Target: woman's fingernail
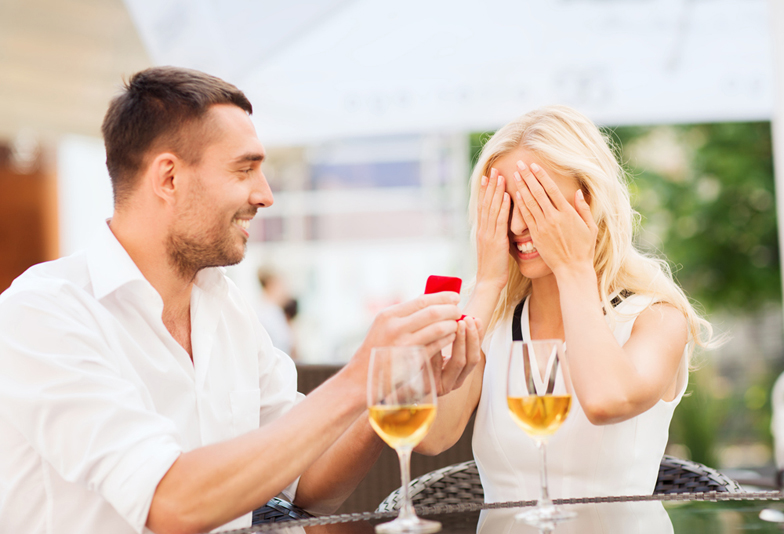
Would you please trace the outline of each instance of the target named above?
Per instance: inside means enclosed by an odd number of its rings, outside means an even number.
[[[521,175],[517,172],[515,172],[514,175],[516,181],[518,182],[522,181]]]
[[[582,190],[578,189],[577,194],[579,200],[584,200],[584,196]]]
[[[532,163],[530,166],[531,169],[536,172],[536,171],[540,171],[541,169],[536,163]]]
[[[484,186],[486,185],[488,180],[486,176],[482,176],[481,179],[481,185]]]

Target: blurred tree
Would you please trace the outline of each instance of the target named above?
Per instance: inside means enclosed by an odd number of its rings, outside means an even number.
[[[472,171],[478,159],[480,153],[484,145],[495,132],[476,132],[469,135],[471,165]]]
[[[718,398],[712,394],[712,389],[705,383],[716,377],[710,372],[693,373],[690,378],[689,393],[683,397],[672,419],[669,438],[670,443],[677,443],[688,447],[689,459],[714,467],[719,465],[716,448],[717,440],[723,423],[727,421],[726,416],[731,404],[727,399]]]
[[[781,302],[781,292],[770,123],[766,122],[643,127],[620,127],[608,132],[621,145],[620,155],[632,177],[631,187],[633,203],[642,216],[640,247],[663,253],[675,267],[677,278],[688,294],[710,310],[755,311],[768,302]]]

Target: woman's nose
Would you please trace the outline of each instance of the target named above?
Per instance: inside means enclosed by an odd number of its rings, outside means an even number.
[[[514,204],[511,206],[510,221],[509,226],[512,234],[519,235],[523,234],[526,229],[527,231],[527,226],[520,212]]]

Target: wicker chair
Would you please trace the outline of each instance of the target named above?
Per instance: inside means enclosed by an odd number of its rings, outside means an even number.
[[[267,504],[253,511],[253,515],[252,524],[255,525],[278,522],[288,521],[313,517],[311,514],[293,504],[276,497],[267,502]]]
[[[484,503],[484,495],[475,461],[472,460],[443,468],[426,474],[412,481],[409,486],[411,498],[414,506],[425,506],[439,504]],[[662,459],[654,494],[704,492],[743,492],[742,488],[737,483],[713,469],[695,462],[683,460],[665,455]],[[377,508],[377,512],[397,510],[400,505],[401,493],[399,489],[391,493]]]
[[[715,470],[702,464],[665,455],[661,461],[654,494],[714,492],[726,492],[735,493],[744,491],[737,482]]]

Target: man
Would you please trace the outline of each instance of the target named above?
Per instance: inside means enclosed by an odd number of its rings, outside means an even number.
[[[197,532],[250,525],[250,512],[282,491],[295,498],[294,503],[317,512],[333,511],[349,494],[376,459],[382,447],[363,416],[368,359],[371,346],[422,344],[440,363],[441,348],[452,349],[452,357],[439,374],[441,394],[459,386],[478,360],[478,324],[470,318],[460,322],[456,293],[425,295],[380,313],[355,357],[335,376],[304,399],[296,395],[296,373],[291,360],[274,348],[250,307],[218,266],[234,264],[243,259],[250,221],[258,209],[272,205],[273,197],[260,168],[266,154],[250,120],[251,105],[235,86],[196,71],[161,66],[133,75],[123,93],[112,101],[102,126],[116,209],[94,245],[85,252],[30,268],[0,298],[0,532],[57,532]]]

